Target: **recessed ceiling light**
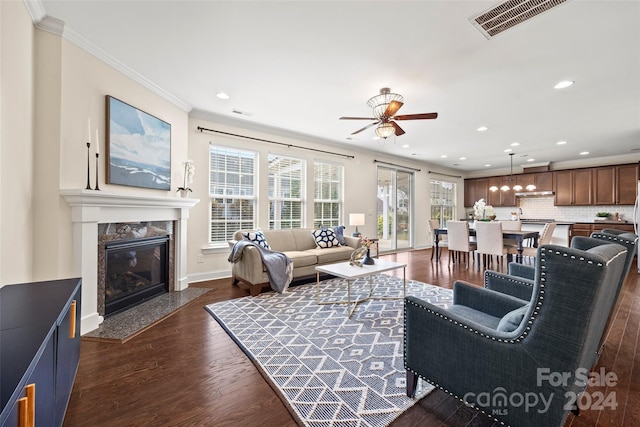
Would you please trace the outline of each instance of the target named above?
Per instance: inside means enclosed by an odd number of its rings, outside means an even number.
[[[481,126],[477,128],[478,133],[479,132],[483,132],[488,130],[488,127],[484,126]]]
[[[466,160],[467,158],[463,156],[464,157],[460,157],[459,160]]]
[[[447,155],[442,155],[439,157],[443,158],[447,158]]]
[[[535,161],[535,159],[534,158],[530,158],[526,160],[529,162]]]
[[[559,145],[563,145],[567,144],[567,141],[562,140],[560,141],[559,141],[555,144]]]
[[[487,167],[491,167],[491,164],[486,164],[483,166]]]
[[[588,155],[589,153],[588,151],[584,151],[582,152],[578,153],[581,155]]]
[[[574,83],[574,81],[566,80],[565,80],[557,83],[554,87],[556,89],[563,89],[572,86]]]
[[[508,148],[509,149],[505,149],[504,152],[508,152],[506,153],[513,151],[512,149]]]
[[[512,147],[517,146],[521,145],[520,144],[519,142],[514,142],[510,144]]]
[[[371,139],[378,140],[381,138],[379,136],[373,136],[373,138]]]
[[[217,97],[220,99],[226,100],[230,98],[229,95],[224,92],[219,92],[216,94],[216,98]]]
[[[400,147],[404,148],[408,148],[411,146],[408,144],[404,144]]]

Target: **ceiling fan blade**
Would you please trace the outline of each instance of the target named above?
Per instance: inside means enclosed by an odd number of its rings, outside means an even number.
[[[390,102],[385,111],[383,115],[383,116],[388,117],[390,117],[394,115],[403,105],[403,103],[395,100]]]
[[[369,117],[341,117],[338,119],[343,120],[378,120],[377,118]]]
[[[380,123],[382,122],[380,121],[378,121],[370,124],[352,133],[351,135],[354,135],[363,131]]]
[[[405,131],[396,123],[392,121],[390,123],[394,126],[395,130],[395,135],[398,136],[405,134]]]
[[[435,119],[438,117],[438,113],[423,113],[421,114],[415,114],[401,115],[393,117],[391,118],[394,120],[407,120],[428,119]]]

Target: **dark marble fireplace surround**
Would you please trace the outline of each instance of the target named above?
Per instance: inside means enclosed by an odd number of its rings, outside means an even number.
[[[101,316],[105,315],[106,266],[106,244],[115,242],[132,241],[154,237],[169,236],[168,264],[168,291],[172,293],[175,289],[175,247],[173,235],[174,225],[173,221],[141,221],[139,222],[113,223],[102,223],[98,224],[98,270],[97,293],[97,306],[98,312]]]

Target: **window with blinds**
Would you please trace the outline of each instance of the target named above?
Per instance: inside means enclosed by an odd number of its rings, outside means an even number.
[[[336,164],[315,161],[314,164],[314,227],[318,228],[321,226],[334,226],[341,225],[343,197],[343,166]]]
[[[210,146],[210,204],[211,208],[210,243],[222,243],[232,239],[233,233],[240,229],[256,229],[255,222],[256,190],[256,175],[257,153],[222,147]]]
[[[270,154],[268,158],[268,184],[269,206],[269,229],[283,229],[302,228],[303,224],[305,176],[306,162],[301,159],[293,158]]]

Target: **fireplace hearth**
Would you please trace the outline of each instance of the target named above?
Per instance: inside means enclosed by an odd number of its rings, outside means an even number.
[[[122,311],[149,299],[169,291],[168,275],[169,271],[169,235],[138,239],[113,241],[105,244],[105,317]]]

